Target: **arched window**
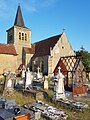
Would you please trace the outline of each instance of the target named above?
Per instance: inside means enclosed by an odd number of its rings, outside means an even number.
[[[24,40],[24,33],[22,33],[22,40]]]
[[[25,32],[25,41],[27,41],[27,34]]]
[[[19,32],[19,40],[21,40],[21,32]]]

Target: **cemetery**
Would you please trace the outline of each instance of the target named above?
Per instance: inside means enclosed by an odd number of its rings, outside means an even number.
[[[44,103],[41,101],[37,101],[35,104],[35,102],[30,104],[30,103],[23,106],[26,108],[31,109],[35,111],[39,111],[43,117],[47,118],[45,119],[56,120],[67,120],[68,116],[63,110],[59,110],[54,107]]]
[[[24,68],[24,71],[23,68],[21,72],[21,76],[18,80],[17,74],[9,71],[4,71],[4,78],[2,96],[7,98],[15,98],[10,103],[10,100],[2,99],[1,98],[0,105],[0,109],[3,109],[3,106],[5,110],[2,111],[6,112],[7,109],[12,109],[16,106],[15,99],[17,103],[19,106],[20,104],[23,106],[22,110],[23,108],[27,109],[26,108],[31,111],[34,112],[33,116],[39,116],[39,120],[42,117],[47,120],[47,119],[56,120],[67,120],[71,117],[70,114],[76,112],[77,115],[79,111],[81,115],[85,111],[89,112],[90,110],[90,104],[85,103],[84,101],[80,101],[73,98],[78,98],[78,97],[83,99],[84,98],[83,94],[82,96],[74,96],[72,95],[74,94],[69,91],[65,91],[65,87],[64,84],[65,80],[65,76],[62,74],[60,66],[58,68],[57,74],[48,78],[48,76],[42,76],[42,78],[40,73],[39,75],[39,67],[37,74],[36,72],[34,73],[30,72],[29,68]],[[16,92],[14,91],[17,91],[18,95],[19,96],[17,96],[20,101],[20,102],[17,101],[15,96]],[[15,119],[19,119],[19,117],[15,117]],[[85,93],[85,98],[87,98],[86,94]],[[21,97],[21,98],[18,97],[22,96]],[[89,101],[89,96],[88,99]],[[70,113],[67,112],[69,111]],[[28,116],[28,111],[27,114]],[[46,97],[45,95],[46,93]],[[30,96],[30,100],[29,98]],[[27,100],[28,98],[28,102]],[[52,80],[49,80],[50,79]],[[21,102],[22,100],[22,103]],[[31,114],[30,115],[31,117]]]
[[[34,120],[34,116],[33,112],[22,107],[16,105],[16,104],[15,100],[7,100],[2,97],[0,99],[0,120],[17,120],[24,119],[22,120],[27,120],[28,117],[28,120],[30,119]],[[17,118],[21,118],[19,119]]]
[[[90,69],[86,70],[84,65],[85,61],[82,62],[84,50],[81,51],[81,55],[77,54],[72,48],[66,35],[64,31],[60,34],[50,37],[38,42],[32,43],[31,40],[31,31],[24,23],[20,6],[20,3],[18,6],[14,24],[12,27],[7,30],[7,44],[0,44],[0,100],[0,120],[84,120],[90,120]],[[90,68],[90,61],[88,65]]]

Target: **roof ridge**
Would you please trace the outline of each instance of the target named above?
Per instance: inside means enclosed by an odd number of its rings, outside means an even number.
[[[40,42],[47,41],[49,39],[51,39],[58,36],[61,36],[63,34],[59,34],[51,37],[49,37],[43,40],[41,40],[37,42],[36,42],[32,44],[36,44]]]

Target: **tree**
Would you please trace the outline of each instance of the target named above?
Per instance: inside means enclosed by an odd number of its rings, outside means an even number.
[[[81,60],[84,66],[86,71],[90,71],[90,53],[83,48],[83,46],[82,46],[79,51],[76,51],[76,55],[79,56],[81,56],[82,59]]]

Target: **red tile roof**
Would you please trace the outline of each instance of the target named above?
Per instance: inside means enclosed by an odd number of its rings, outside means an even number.
[[[55,75],[56,75],[58,71],[58,67],[60,66],[62,74],[65,75],[67,74],[67,70],[65,65],[61,59],[60,59],[53,72],[54,74]]]
[[[0,44],[0,54],[6,54],[13,55],[17,55],[15,48],[13,44]]]
[[[35,45],[35,52],[34,57],[45,56],[46,55],[50,55],[50,48],[52,48],[53,50],[53,48],[61,36],[63,34],[59,34],[61,35],[54,36],[47,39],[43,40],[39,42],[36,42]]]

